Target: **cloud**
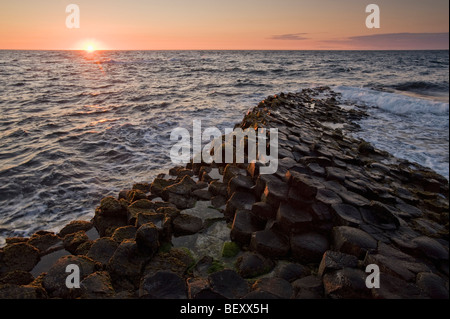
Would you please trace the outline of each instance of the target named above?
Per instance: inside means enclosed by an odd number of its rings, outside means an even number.
[[[294,33],[292,34],[274,35],[268,39],[277,40],[295,40],[293,41],[302,40],[310,39],[302,36],[307,34],[309,33]]]
[[[391,50],[426,49],[449,49],[449,32],[443,33],[400,33],[380,34],[356,36],[340,39],[323,40],[322,42],[327,44],[342,45],[349,47],[361,49],[380,50]]]

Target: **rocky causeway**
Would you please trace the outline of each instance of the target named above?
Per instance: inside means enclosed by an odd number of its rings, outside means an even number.
[[[447,179],[429,169],[408,161],[396,158],[365,141],[353,138],[351,132],[358,130],[357,120],[367,116],[363,107],[340,108],[338,95],[325,86],[296,93],[284,93],[268,97],[247,114],[238,126],[243,129],[278,128],[279,153],[277,173],[269,175],[258,174],[262,163],[243,163],[221,164],[191,163],[171,169],[153,180],[132,185],[113,197],[102,198],[91,221],[72,221],[57,233],[42,230],[27,238],[8,238],[5,247],[0,249],[0,298],[38,299],[43,298],[117,298],[206,299],[210,298],[245,299],[320,299],[324,298],[341,299],[445,299],[449,297],[449,187]],[[66,266],[76,264],[80,270],[80,288],[66,288]],[[380,288],[367,288],[367,265],[376,265],[380,270]]]

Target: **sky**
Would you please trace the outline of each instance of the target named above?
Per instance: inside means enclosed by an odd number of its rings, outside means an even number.
[[[89,46],[95,49],[124,50],[328,50],[449,49],[449,0],[443,0],[270,0],[38,0],[0,0],[0,49],[67,50],[74,49],[85,49]],[[366,6],[373,3],[380,7],[380,28],[366,28]],[[70,4],[77,4],[80,10],[80,27],[69,29],[66,25],[66,7]]]

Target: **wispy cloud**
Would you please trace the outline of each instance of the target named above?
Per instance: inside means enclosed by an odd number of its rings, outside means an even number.
[[[310,38],[308,38],[303,36],[309,34],[307,33],[294,33],[292,34],[274,35],[269,38],[269,39],[276,40],[292,40],[290,41],[305,40]]]
[[[380,34],[356,36],[346,38],[325,40],[319,41],[323,43],[335,45],[343,45],[363,49],[369,49],[374,50],[378,49],[382,50],[389,49],[449,49],[449,32],[444,32],[442,33],[398,33]]]

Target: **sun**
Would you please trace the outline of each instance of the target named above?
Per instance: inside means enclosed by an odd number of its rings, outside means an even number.
[[[86,52],[91,53],[95,51],[96,50],[93,44],[88,44],[85,49],[85,51],[88,51]]]

